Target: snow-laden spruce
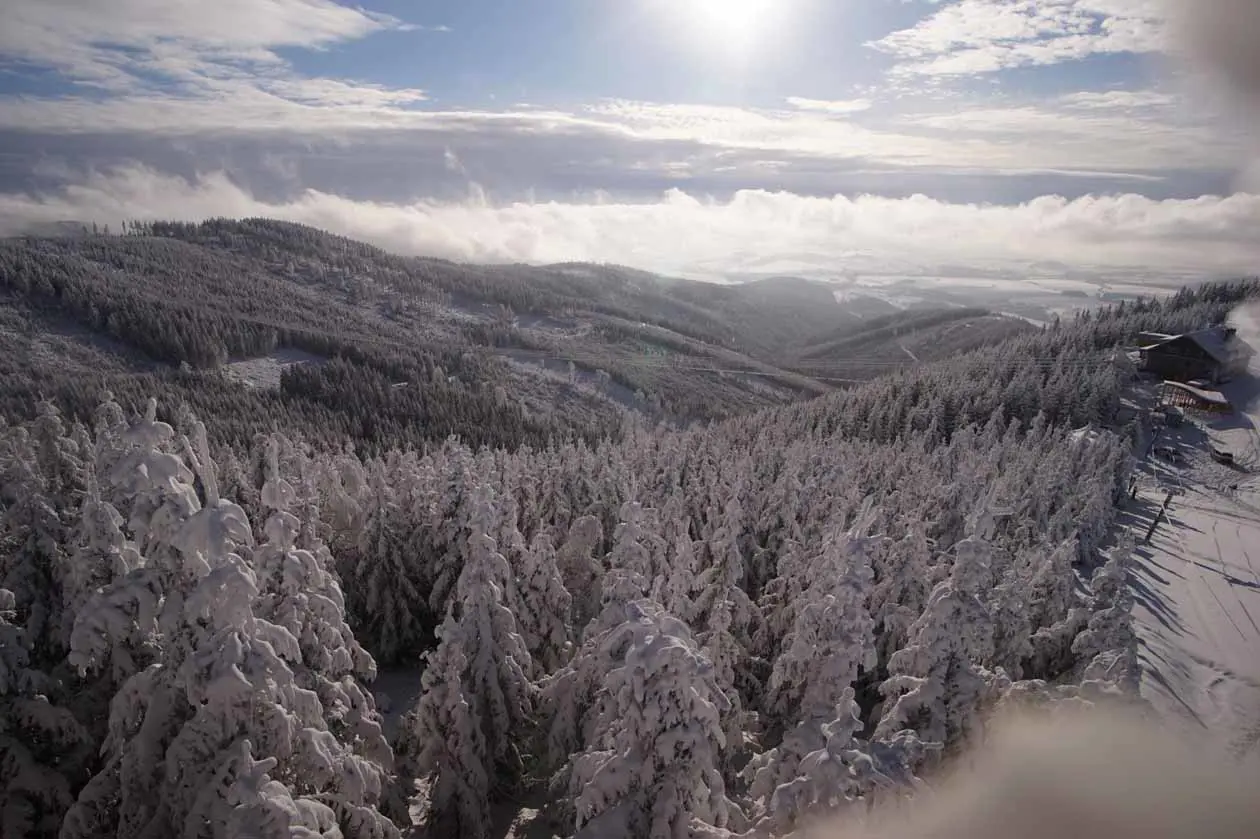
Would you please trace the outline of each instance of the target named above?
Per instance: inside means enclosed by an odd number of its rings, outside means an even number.
[[[93,741],[85,727],[67,710],[51,703],[48,696],[56,688],[47,674],[31,667],[30,636],[16,623],[17,603],[14,593],[0,587],[0,835],[19,837],[56,837],[63,816],[74,800],[73,778],[90,762]]]
[[[173,443],[174,431],[155,419],[152,403],[146,416],[124,434],[124,452],[110,472],[116,489],[133,510],[128,525],[138,535],[144,563],[106,588],[76,624],[72,659],[84,673],[99,669],[120,645],[113,633],[156,635],[163,640],[148,664],[124,680],[112,703],[101,768],[79,795],[63,826],[61,836],[216,836],[243,817],[238,808],[253,806],[238,780],[253,765],[242,758],[241,743],[247,740],[263,759],[275,758],[272,780],[287,786],[292,801],[310,801],[312,806],[289,808],[287,824],[273,812],[265,835],[284,836],[310,822],[314,801],[333,814],[341,835],[375,839],[397,835],[397,830],[376,808],[393,758],[379,731],[371,698],[340,665],[354,666],[353,658],[305,661],[302,642],[290,629],[259,616],[260,611],[290,612],[293,627],[306,623],[317,640],[344,635],[314,624],[340,614],[334,602],[323,613],[284,598],[285,585],[308,584],[313,560],[292,548],[293,527],[278,510],[269,531],[276,564],[291,566],[276,586],[279,601],[263,596],[268,584],[245,557],[253,553],[253,531],[243,509],[220,495],[203,428],[197,428],[195,445],[182,439],[185,460],[166,448]],[[128,590],[144,594],[139,623],[102,619],[129,601],[111,596]],[[205,496],[200,497],[190,482],[195,471]],[[360,668],[371,673],[370,659],[360,656]],[[272,487],[271,502],[283,495]]]
[[[899,796],[910,796],[926,786],[914,773],[934,746],[921,741],[913,731],[903,730],[887,740],[868,742],[858,736],[864,727],[860,709],[855,700],[853,688],[844,689],[834,708],[834,719],[826,722],[815,720],[814,726],[797,728],[785,735],[782,751],[803,755],[795,764],[794,774],[775,786],[759,810],[758,833],[777,836],[794,835],[793,831],[824,821],[847,809],[849,822],[860,822],[861,817],[878,803]],[[755,774],[754,793],[765,788],[767,778],[773,777],[767,766],[752,768]]]
[[[416,548],[403,540],[405,518],[394,490],[388,483],[384,468],[378,464],[368,477],[370,503],[353,552],[353,561],[342,562],[342,574],[357,601],[356,612],[363,617],[359,629],[361,637],[384,662],[398,661],[405,653],[419,649],[428,629],[426,622],[428,613],[422,576],[427,569],[411,555]]]
[[[1130,567],[1135,546],[1132,534],[1126,533],[1119,543],[1109,551],[1106,563],[1095,571],[1090,583],[1093,606],[1092,613],[1085,628],[1073,641],[1072,650],[1079,661],[1086,663],[1085,678],[1089,681],[1108,681],[1135,689],[1140,670],[1137,661],[1138,640],[1132,621],[1134,596],[1129,584]]]
[[[598,556],[603,539],[603,529],[597,517],[583,516],[573,522],[563,544],[557,553],[556,561],[564,585],[572,598],[571,615],[571,625],[580,633],[599,612],[602,595],[602,580],[604,569]]]
[[[623,658],[632,638],[628,609],[633,601],[612,600],[605,607],[598,619],[591,622],[581,645],[567,664],[542,682],[537,706],[546,714],[545,725],[544,764],[553,770],[558,770],[593,737],[592,731],[599,712],[598,702],[605,675],[613,670]],[[562,773],[567,784],[567,773]]]
[[[487,810],[491,787],[485,738],[465,687],[465,674],[468,664],[464,651],[463,630],[452,613],[438,629],[439,646],[427,654],[421,696],[415,708],[405,716],[398,740],[398,779],[400,786],[397,818],[406,818],[410,803],[417,795],[417,780],[427,785],[425,820],[443,835],[482,839],[490,828]]]
[[[691,520],[685,511],[685,502],[679,494],[675,493],[669,497],[661,512],[662,542],[665,555],[663,572],[653,580],[651,594],[652,599],[660,604],[670,613],[689,623],[694,623],[695,599],[697,592],[698,555],[697,544],[691,536]]]
[[[608,567],[632,572],[649,581],[657,578],[658,572],[662,572],[665,548],[662,540],[655,531],[657,517],[654,510],[645,509],[636,501],[627,501],[621,508],[619,515],[620,520],[614,530],[612,548],[606,559]]]
[[[871,597],[871,613],[880,629],[878,644],[881,658],[885,661],[906,643],[909,628],[922,613],[933,588],[936,566],[933,543],[927,536],[927,523],[918,518],[907,524],[906,531],[902,538],[891,543],[876,557],[880,579],[874,586]]]
[[[776,748],[753,758],[743,772],[750,782],[749,793],[768,822],[781,832],[803,815],[802,802],[812,805],[815,800],[799,791],[823,783],[822,778],[812,779],[802,765],[807,756],[827,746],[831,729],[839,730],[853,717],[853,685],[861,674],[876,667],[875,624],[866,606],[874,583],[870,553],[882,540],[865,532],[874,525],[873,504],[869,499],[860,509],[852,528],[828,539],[813,569],[782,654],[776,661],[768,686],[767,710],[774,721],[785,730],[782,741]],[[860,724],[839,741],[849,750],[848,740],[862,728]],[[825,760],[818,766],[831,767]]]
[[[726,796],[718,761],[724,741],[720,716],[725,697],[713,680],[712,665],[699,653],[687,627],[649,601],[637,601],[626,610],[633,635],[622,664],[608,674],[604,689],[607,697],[586,749],[573,760],[569,791],[575,798],[577,836],[585,837],[675,839],[688,835],[693,821],[724,828],[737,813]]]
[[[525,640],[519,634],[515,617],[508,606],[514,577],[511,570],[490,534],[497,517],[494,494],[486,486],[475,491],[466,563],[457,582],[455,611],[463,632],[464,649],[468,659],[466,675],[474,712],[485,735],[490,769],[513,776],[520,770],[519,739],[533,714],[533,695],[528,675],[533,665]]]
[[[954,559],[949,579],[936,586],[921,617],[909,628],[909,643],[891,657],[888,664],[889,678],[879,687],[887,702],[875,733],[879,738],[890,738],[903,729],[913,729],[927,742],[958,745],[974,732],[984,711],[997,703],[1006,677],[1002,671],[991,672],[981,662],[990,661],[994,653],[994,629],[992,616],[982,598],[992,584],[991,561],[992,545],[979,533],[974,533],[953,547]]]
[[[553,673],[567,660],[572,651],[572,632],[570,624],[573,597],[565,587],[557,565],[556,553],[548,533],[538,532],[523,555],[520,571],[519,602],[520,610],[518,615],[521,632],[534,663],[545,673]]]
[[[424,781],[435,777],[443,797],[432,802],[433,819],[444,822],[454,818],[468,830],[481,831],[486,827],[473,821],[468,808],[487,809],[491,795],[517,782],[523,770],[521,747],[533,717],[534,691],[528,675],[533,663],[508,603],[513,576],[491,533],[500,519],[492,490],[484,486],[475,490],[467,530],[466,561],[457,582],[455,595],[442,628],[442,642],[428,666],[435,672],[431,680],[426,672],[424,690],[400,740],[404,793],[409,795],[412,779]],[[443,736],[442,723],[472,726],[478,734],[451,751],[434,750],[431,739]],[[477,775],[466,782],[450,775],[476,761]]]

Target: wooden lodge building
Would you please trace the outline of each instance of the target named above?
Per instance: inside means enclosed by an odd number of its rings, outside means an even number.
[[[1204,381],[1214,384],[1226,381],[1246,371],[1252,350],[1236,337],[1234,329],[1222,325],[1179,335],[1143,334],[1140,349],[1141,369],[1175,382]]]
[[[1228,399],[1220,392],[1173,381],[1163,381],[1160,390],[1160,405],[1177,407],[1206,413],[1223,414],[1233,414],[1234,408]]]

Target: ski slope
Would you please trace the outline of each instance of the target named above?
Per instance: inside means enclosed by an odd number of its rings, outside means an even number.
[[[1134,615],[1143,667],[1142,694],[1165,717],[1197,730],[1250,759],[1260,758],[1260,575],[1260,401],[1255,399],[1260,383],[1250,377],[1223,388],[1235,405],[1245,407],[1235,416],[1206,420],[1163,434],[1159,443],[1176,449],[1187,459],[1181,467],[1149,458],[1142,466],[1142,491],[1131,523],[1140,542],[1169,490],[1176,490],[1165,521],[1158,526],[1149,544],[1139,544],[1132,583],[1135,599]],[[1238,466],[1232,469],[1211,461],[1209,445],[1234,452]]]

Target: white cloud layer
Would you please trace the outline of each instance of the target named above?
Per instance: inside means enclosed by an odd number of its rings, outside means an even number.
[[[622,203],[606,199],[577,203],[489,203],[479,193],[459,203],[382,204],[311,191],[292,201],[274,204],[255,199],[219,172],[188,182],[136,167],[94,176],[56,195],[0,195],[0,232],[18,230],[32,223],[76,219],[116,224],[125,219],[271,216],[309,224],[370,241],[398,252],[471,261],[512,262],[606,261],[703,279],[762,272],[786,272],[824,276],[847,272],[936,274],[947,266],[1020,273],[1033,264],[1052,261],[1101,277],[1144,270],[1152,281],[1255,273],[1260,265],[1260,194],[1159,201],[1136,195],[1066,199],[1048,196],[1015,206],[949,204],[919,196],[900,200],[877,197],[812,198],[788,193],[745,191],[724,202],[704,200],[674,189],[652,203]]]
[[[188,139],[284,136],[283,142],[343,143],[348,153],[376,151],[363,135],[376,131],[396,148],[443,149],[510,160],[550,142],[582,189],[618,189],[616,173],[636,177],[650,171],[681,185],[715,175],[728,182],[743,172],[754,187],[778,171],[816,179],[822,192],[840,188],[836,173],[893,169],[967,176],[1053,175],[1089,179],[1094,189],[1116,180],[1155,182],[1162,172],[1204,171],[1211,178],[1244,165],[1249,138],[1177,105],[1177,97],[1161,90],[1085,91],[1056,100],[1018,101],[1001,96],[962,96],[946,101],[890,98],[887,90],[848,100],[787,97],[781,107],[762,108],[611,100],[570,108],[436,109],[423,89],[400,89],[355,80],[302,77],[279,56],[280,47],[320,49],[387,30],[426,28],[329,0],[228,0],[210,5],[192,0],[5,0],[0,57],[57,70],[85,87],[81,96],[0,96],[0,126],[30,134],[157,137],[176,144]],[[961,0],[936,6],[917,26],[890,34],[874,45],[899,59],[902,73],[952,73],[949,66],[995,69],[1121,50],[1152,50],[1162,41],[1161,0]],[[223,161],[200,161],[205,168],[228,167]],[[784,180],[781,185],[801,190],[800,181]],[[586,160],[606,161],[583,170]]]
[[[856,113],[868,110],[874,105],[870,99],[863,98],[847,100],[822,100],[797,97],[788,97],[787,103],[798,110],[813,111],[839,115]]]
[[[1045,66],[1106,54],[1159,52],[1167,48],[1167,15],[1163,0],[962,0],[942,7],[913,26],[892,33],[867,45],[899,59],[898,74],[917,76],[957,76],[987,73],[1027,66]]]
[[[94,94],[87,100],[35,99],[53,110],[64,106],[72,116],[83,101],[153,107],[157,118],[177,115],[181,106],[218,102],[225,114],[240,104],[248,112],[264,102],[288,104],[291,111],[315,105],[352,110],[402,105],[422,100],[425,94],[415,90],[390,90],[378,85],[297,76],[276,51],[281,48],[321,49],[389,29],[424,29],[441,32],[441,27],[416,27],[389,16],[327,0],[137,0],[5,0],[0,36],[0,56],[10,64],[51,69]]]
[[[1171,36],[1163,0],[960,0],[931,4],[921,22],[870,44],[894,59],[899,88],[863,88],[863,99],[786,97],[774,108],[605,100],[566,109],[437,110],[424,90],[299,75],[280,55],[284,48],[319,50],[388,30],[439,31],[329,0],[4,0],[0,56],[12,66],[52,69],[79,86],[79,96],[0,96],[0,231],[37,221],[264,215],[292,219],[366,239],[401,252],[493,261],[603,260],[703,278],[769,270],[821,275],[841,271],[933,273],[946,264],[1018,273],[1035,262],[1058,261],[1099,275],[1156,265],[1167,278],[1255,272],[1260,199],[1251,194],[1172,201],[1121,193],[1105,197],[1020,199],[1055,191],[1142,190],[1153,196],[1187,196],[1217,189],[1254,149],[1254,132],[1213,119],[1211,96],[1194,106],[1169,89],[1084,90],[1055,97],[967,93],[960,85],[944,101],[922,93],[924,77],[965,76],[1105,55],[1166,51]],[[1190,40],[1200,54],[1217,53],[1238,89],[1260,91],[1253,46],[1255,0],[1208,0]],[[616,195],[592,200],[491,202],[475,181],[496,195]],[[923,189],[956,198],[816,197],[869,190],[904,196]],[[976,195],[1000,196],[993,205],[962,203]],[[468,190],[480,198],[440,201]],[[697,200],[711,189],[729,200]]]
[[[849,161],[898,166],[953,169],[1128,173],[1191,168],[1233,169],[1243,161],[1248,138],[1183,108],[1170,107],[1167,95],[1150,91],[1089,92],[1054,103],[954,106],[944,112],[932,104],[895,114],[871,114],[866,101],[836,102],[796,99],[785,110],[611,100],[569,111],[539,109],[439,111],[405,107],[424,98],[422,91],[401,91],[323,80],[267,80],[211,96],[191,97],[157,93],[100,100],[0,99],[0,126],[19,126],[26,131],[64,134],[142,133],[176,137],[192,134],[259,135],[272,132],[326,139],[376,131],[411,133],[418,146],[501,143],[504,155],[525,138],[549,137],[566,144],[581,142],[592,148],[630,142],[643,150],[687,143],[717,153],[757,154],[762,167],[809,158],[824,166]],[[670,169],[685,177],[689,160],[673,160]]]

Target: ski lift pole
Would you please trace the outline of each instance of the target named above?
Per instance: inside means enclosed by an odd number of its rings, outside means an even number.
[[[1169,490],[1165,499],[1144,538],[1144,543],[1148,545],[1161,520],[1165,518],[1167,510],[1175,493],[1175,490]]]

